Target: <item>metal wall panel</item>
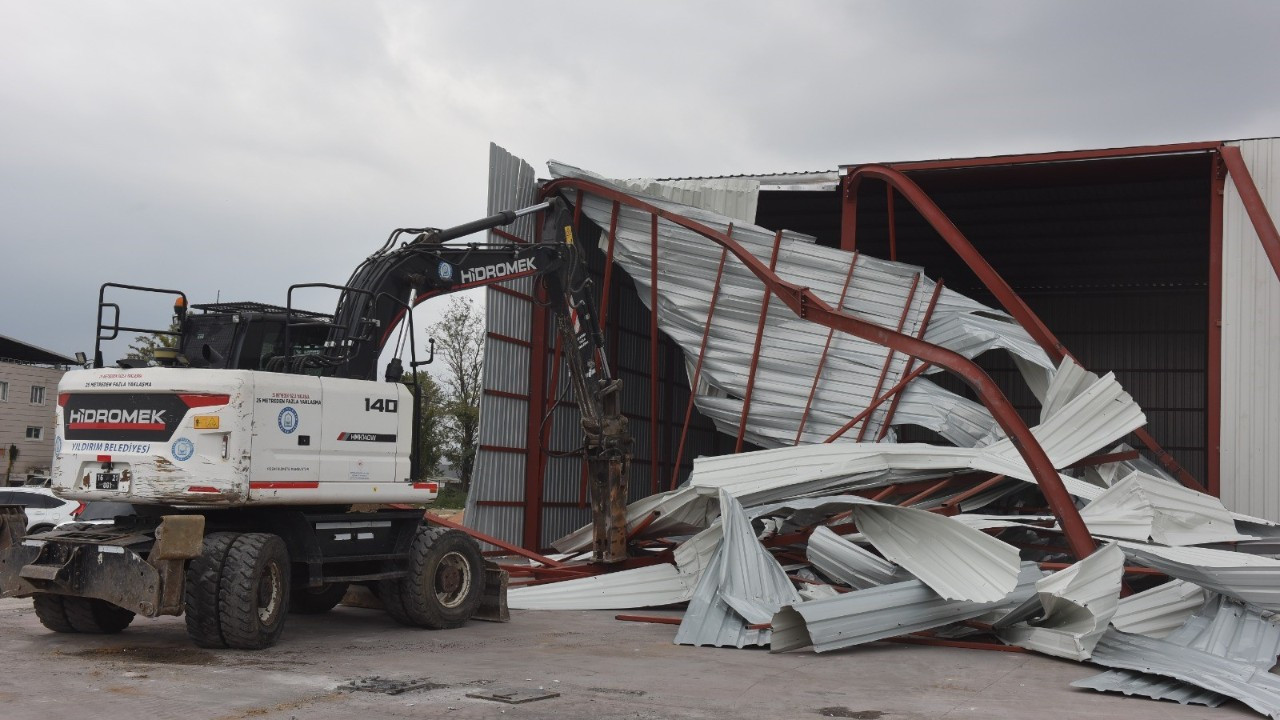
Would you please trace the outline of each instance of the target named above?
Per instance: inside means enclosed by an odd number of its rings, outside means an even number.
[[[1268,260],[1231,180],[1227,180],[1223,211],[1223,245],[1221,375],[1221,496],[1227,508],[1280,522],[1280,327],[1280,283]],[[1273,219],[1280,214],[1280,139],[1262,139],[1235,142]]]

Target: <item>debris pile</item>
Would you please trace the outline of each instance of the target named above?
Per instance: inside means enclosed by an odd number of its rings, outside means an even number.
[[[977,647],[1000,644],[1101,666],[1106,672],[1073,683],[1076,687],[1214,706],[1232,697],[1267,715],[1280,718],[1280,679],[1268,673],[1280,652],[1280,560],[1250,550],[1267,551],[1278,529],[1265,521],[1229,512],[1214,498],[1189,489],[1116,441],[1146,422],[1142,412],[1110,375],[1098,377],[1067,361],[1052,376],[1043,422],[1032,430],[1051,458],[1100,549],[1080,561],[1070,556],[1058,524],[1039,500],[1031,473],[1006,439],[971,448],[883,442],[807,445],[698,459],[689,482],[673,491],[643,499],[627,509],[633,541],[645,553],[628,568],[602,574],[543,576],[538,560],[526,560],[525,584],[511,587],[510,607],[530,609],[632,609],[687,604],[673,642],[692,646],[767,647],[772,652],[828,652],[891,639]],[[559,554],[547,559],[563,566],[589,557],[589,527],[558,540]]]

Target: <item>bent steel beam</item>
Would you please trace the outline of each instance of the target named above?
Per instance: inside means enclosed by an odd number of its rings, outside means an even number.
[[[1045,451],[996,384],[978,365],[956,352],[862,320],[834,309],[809,289],[783,280],[763,262],[727,235],[712,227],[671,212],[609,187],[583,180],[566,178],[551,181],[540,189],[543,199],[563,190],[582,190],[656,216],[701,235],[725,248],[737,258],[777,297],[800,318],[861,338],[949,370],[959,376],[978,396],[1004,431],[1027,464],[1068,539],[1073,554],[1080,558],[1090,555],[1097,547]]]
[[[863,178],[879,179],[898,191],[960,257],[1001,304],[1003,308],[1023,326],[1056,364],[1071,355],[1068,350],[960,231],[949,218],[916,183],[900,171],[882,165],[868,164],[851,169],[844,182],[844,201],[848,207],[842,222],[845,229],[856,228],[857,192]],[[1156,455],[1159,462],[1186,486],[1204,493],[1205,487],[1188,472],[1142,427],[1133,432],[1142,443]],[[1252,185],[1245,170],[1244,177]]]

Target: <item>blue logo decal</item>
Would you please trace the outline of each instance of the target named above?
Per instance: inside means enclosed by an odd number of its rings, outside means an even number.
[[[179,461],[187,461],[194,455],[194,442],[184,437],[177,439],[172,445],[171,450],[173,457]]]
[[[438,268],[438,275],[441,280],[447,281],[452,279],[453,275],[453,266],[446,261],[440,261]]]
[[[285,407],[280,412],[278,416],[278,426],[280,431],[285,434],[291,434],[298,428],[299,418],[296,410],[291,407]]]
[[[55,434],[54,444],[55,454],[60,453],[62,448],[62,437]]]

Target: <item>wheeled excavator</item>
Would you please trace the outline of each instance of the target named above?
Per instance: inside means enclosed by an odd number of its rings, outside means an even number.
[[[188,305],[185,292],[109,282],[100,287],[95,350],[91,366],[67,372],[59,384],[52,486],[56,494],[72,500],[130,503],[138,512],[107,525],[75,525],[26,537],[16,508],[0,508],[0,596],[32,597],[40,622],[55,632],[118,633],[137,616],[184,615],[189,637],[200,647],[265,648],[277,641],[289,612],[320,613],[335,607],[351,584],[368,585],[394,619],[408,626],[447,628],[505,612],[505,578],[468,534],[430,525],[420,510],[351,511],[351,506],[428,503],[440,488],[420,479],[418,373],[412,315],[415,304],[432,297],[524,277],[536,278],[555,317],[582,420],[585,459],[591,479],[595,561],[614,563],[627,558],[625,508],[631,441],[620,407],[620,383],[609,367],[584,251],[575,241],[569,208],[558,198],[446,229],[402,227],[358,266],[344,285],[309,283],[290,286],[286,307],[247,302]],[[174,330],[156,330],[120,325],[120,305],[107,299],[110,291],[176,296]],[[124,332],[169,334],[174,342],[148,363],[126,358],[107,368],[101,346]],[[474,233],[501,227],[533,213],[543,218],[538,240],[527,243],[451,243]],[[338,303],[330,316],[293,308],[294,292],[316,286],[338,291]],[[379,372],[379,359],[399,327],[398,348],[408,328],[409,378],[399,353]]]

